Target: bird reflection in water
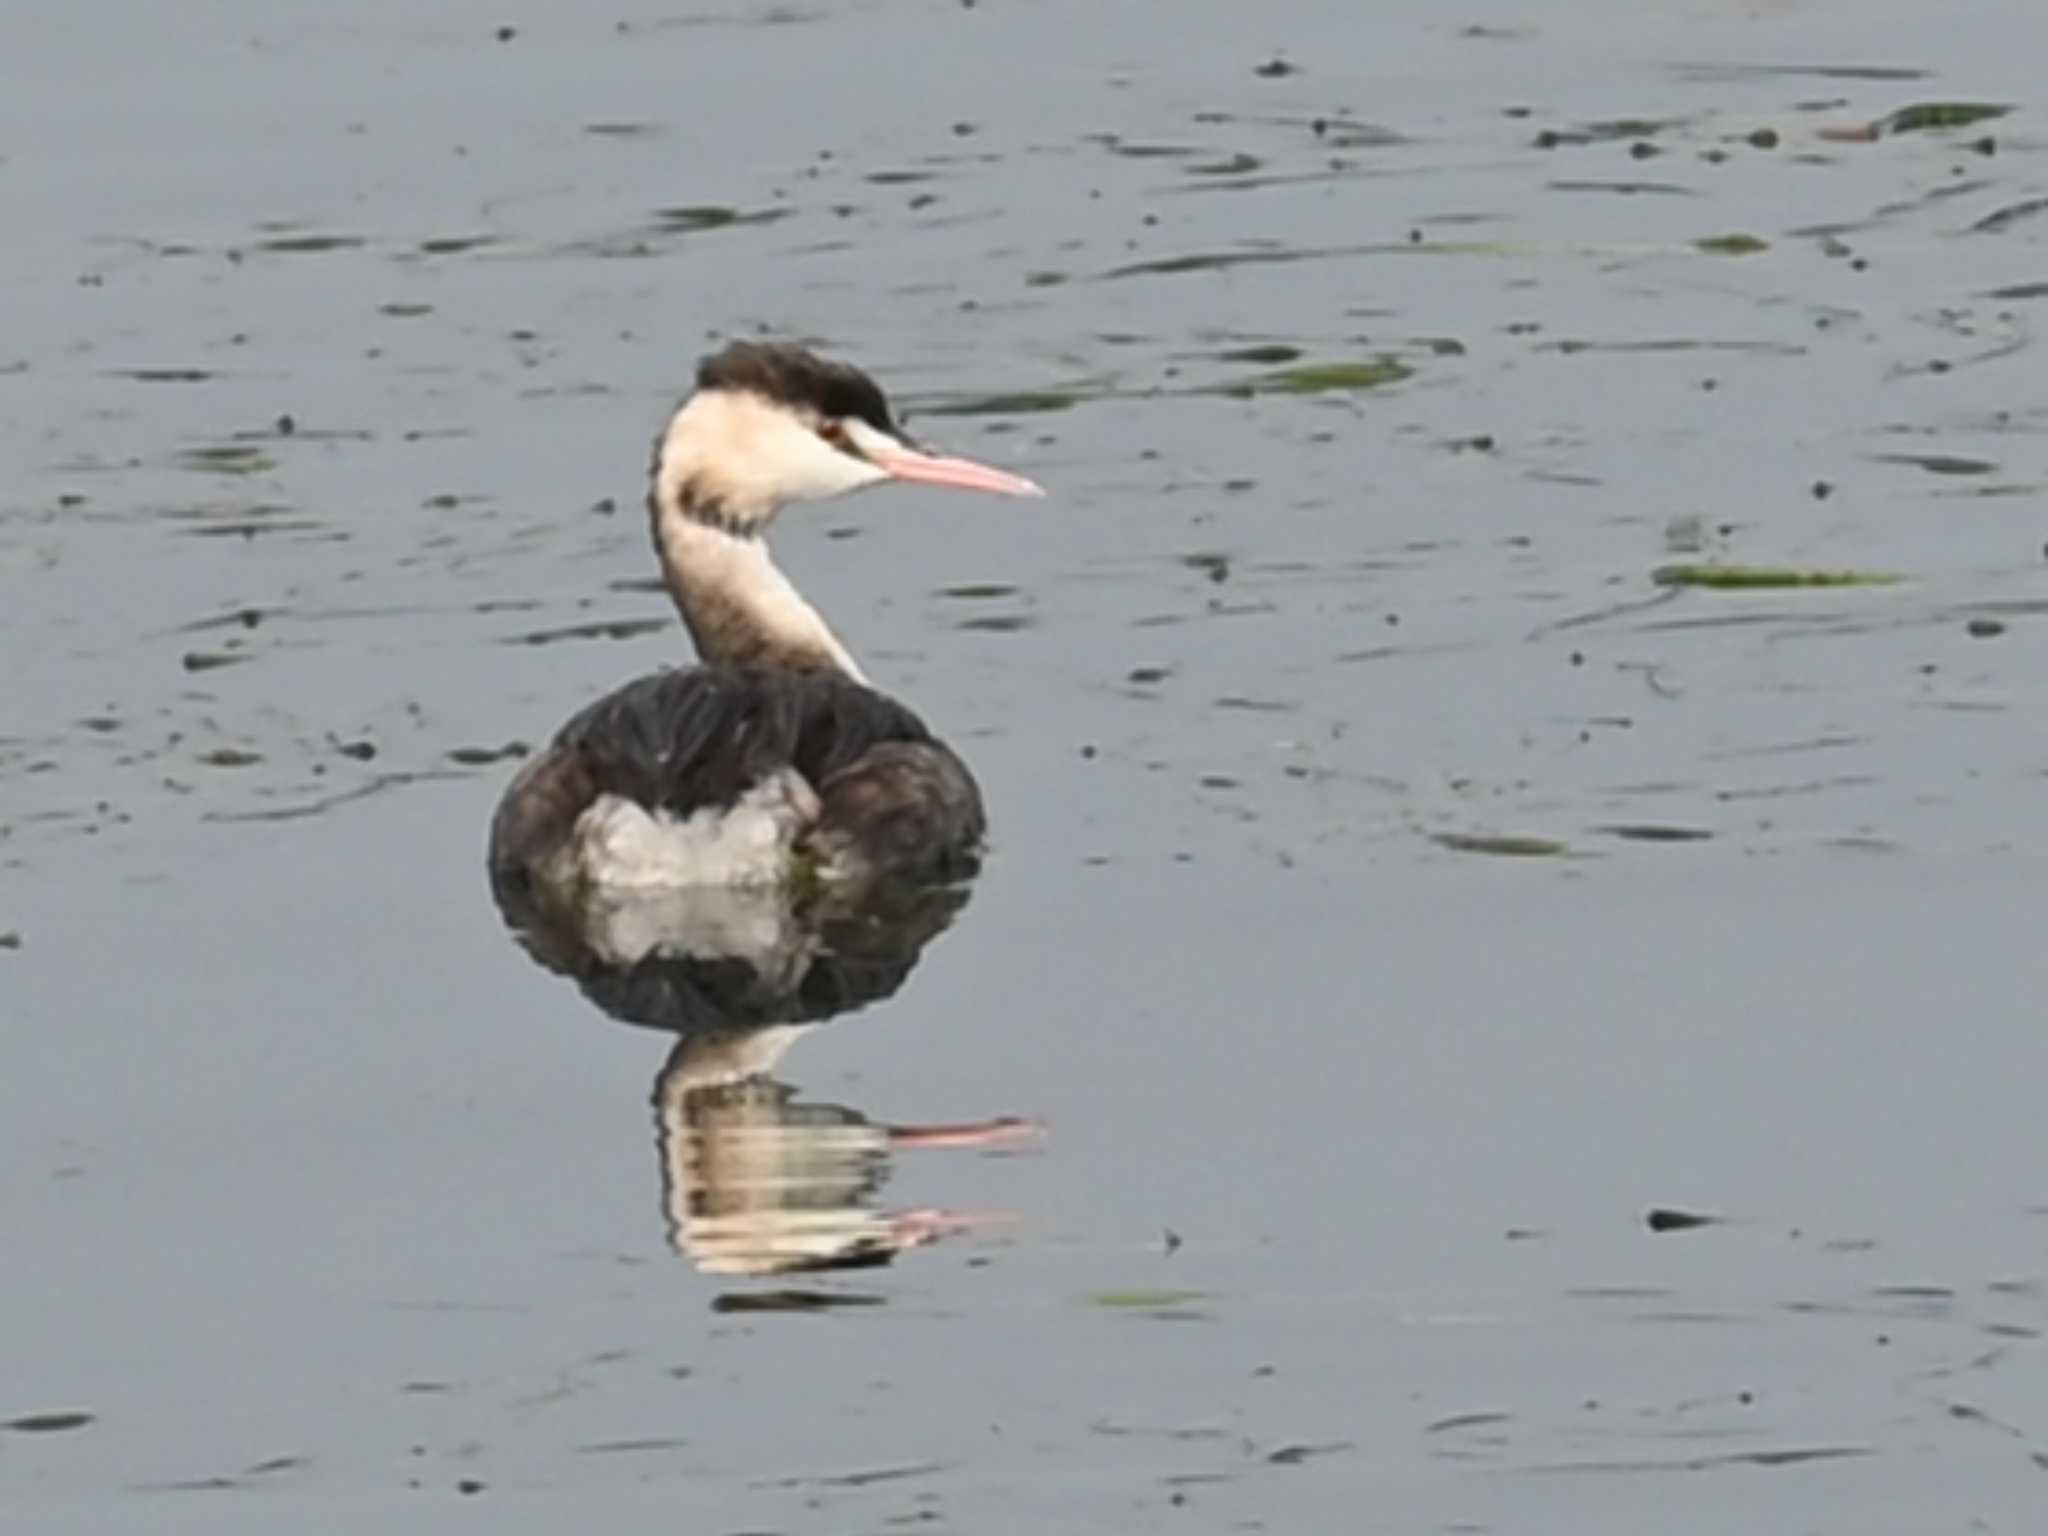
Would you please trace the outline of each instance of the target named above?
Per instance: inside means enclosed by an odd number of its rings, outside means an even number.
[[[681,887],[632,892],[584,890],[573,912],[502,870],[494,873],[494,890],[507,924],[537,963],[574,981],[590,1000],[615,1019],[676,1034],[676,1041],[652,1095],[670,1245],[708,1274],[775,1275],[877,1266],[950,1233],[1004,1222],[1008,1213],[930,1208],[887,1210],[876,1204],[896,1150],[927,1147],[1007,1147],[1035,1140],[1041,1128],[1019,1117],[927,1125],[884,1125],[842,1105],[807,1102],[773,1074],[794,1042],[824,1021],[886,999],[900,988],[925,948],[967,904],[967,885],[883,887],[804,893],[785,886]]]
[[[1006,1219],[1003,1213],[931,1209],[879,1211],[872,1204],[888,1175],[892,1151],[903,1147],[997,1145],[1033,1134],[1030,1122],[1009,1118],[953,1125],[907,1126],[878,1124],[845,1105],[801,1102],[794,1088],[761,1073],[734,1080],[687,1039],[679,1043],[657,1082],[655,1100],[670,1242],[708,1274],[778,1274],[887,1264],[900,1252],[954,1232]],[[770,1029],[755,1036],[783,1034],[778,1050],[801,1032]]]

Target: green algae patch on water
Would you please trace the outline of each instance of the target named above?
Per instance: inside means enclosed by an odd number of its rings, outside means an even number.
[[[1898,110],[1879,120],[1876,126],[1882,135],[1922,131],[1959,129],[2005,116],[2013,110],[2011,104],[1936,102],[1915,104]]]
[[[1069,410],[1081,402],[1084,396],[1072,390],[1022,390],[940,400],[918,406],[918,414],[945,417],[1050,413]]]
[[[1658,844],[1674,844],[1711,840],[1715,836],[1711,830],[1701,827],[1656,823],[1617,823],[1602,825],[1594,830],[1627,841]]]
[[[2009,104],[1958,102],[1928,102],[1909,105],[1865,124],[1823,128],[1820,137],[1835,142],[1870,142],[1898,134],[1962,129],[2005,116],[2015,109]]]
[[[276,461],[251,444],[233,443],[195,447],[181,451],[176,458],[181,467],[198,472],[233,476],[266,473],[277,468]]]
[[[654,210],[653,216],[659,229],[666,233],[687,233],[773,223],[790,216],[792,210],[785,208],[765,208],[749,210],[719,204],[688,204],[663,207]]]
[[[1452,851],[1512,858],[1547,858],[1568,856],[1569,846],[1560,840],[1530,835],[1502,834],[1480,834],[1445,832],[1432,835],[1432,841]]]
[[[1218,386],[1211,392],[1235,398],[1250,398],[1262,395],[1303,395],[1376,389],[1404,381],[1413,375],[1414,369],[1394,357],[1384,356],[1371,360],[1321,363],[1305,363],[1276,369]]]
[[[1886,586],[1902,583],[1906,578],[1899,573],[1851,570],[1829,570],[1709,563],[1689,563],[1660,566],[1650,574],[1654,584],[1661,587],[1696,587],[1717,590],[1768,590]]]
[[[1170,1308],[1183,1308],[1209,1299],[1208,1293],[1187,1289],[1134,1288],[1101,1290],[1089,1294],[1084,1298],[1090,1305],[1111,1310],[1128,1311],[1153,1311]]]

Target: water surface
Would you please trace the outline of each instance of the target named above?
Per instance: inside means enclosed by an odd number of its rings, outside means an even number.
[[[9,666],[0,743],[0,1156],[7,1165],[0,1508],[34,1530],[530,1529],[657,1519],[724,1531],[995,1529],[1897,1530],[2025,1528],[2048,1451],[2048,1406],[2029,1369],[2043,1315],[2038,924],[2044,532],[2036,308],[2048,289],[2037,71],[2048,25],[1994,4],[1524,9],[1009,5],[607,11],[376,7],[312,19],[242,5],[21,20],[0,156],[10,320],[0,338],[0,591]],[[707,347],[755,331],[806,338],[871,367],[931,438],[1033,475],[1057,494],[1027,509],[889,491],[790,517],[777,549],[875,677],[922,709],[976,765],[998,832],[971,907],[895,994],[810,1032],[775,1070],[799,1097],[886,1127],[1031,1117],[1039,1144],[895,1158],[887,1203],[1010,1215],[809,1290],[870,1305],[734,1311],[790,1282],[703,1273],[672,1248],[654,1087],[670,1043],[610,1019],[508,942],[480,875],[484,821],[518,755],[598,691],[681,656],[638,512],[647,441]],[[1878,584],[1724,591],[1658,584],[1677,562],[1900,577]],[[1930,101],[2017,108],[1954,130],[1846,134]],[[1657,1233],[1654,1208],[1720,1218]]]

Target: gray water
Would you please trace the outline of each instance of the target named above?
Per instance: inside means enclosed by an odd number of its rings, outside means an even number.
[[[7,644],[0,756],[0,1510],[10,1531],[534,1530],[650,1521],[703,1530],[2011,1531],[2032,1528],[2048,1455],[2037,896],[2043,861],[2044,406],[2034,332],[2048,279],[2038,87],[2048,16],[2023,5],[1773,0],[1566,8],[826,3],[685,12],[463,6],[38,8],[10,19],[1,107],[0,613]],[[920,708],[975,764],[997,832],[972,904],[893,997],[807,1033],[775,1070],[800,1095],[886,1125],[1029,1117],[1044,1136],[996,1151],[899,1151],[877,1205],[1003,1214],[882,1269],[813,1279],[806,1312],[732,1310],[789,1285],[703,1273],[671,1248],[652,1094],[669,1042],[606,1018],[507,940],[480,871],[484,822],[517,754],[599,691],[683,655],[638,512],[647,441],[709,345],[755,331],[808,339],[873,370],[928,436],[1050,486],[1030,507],[892,490],[789,516],[776,548],[876,679]],[[1679,560],[1903,577],[1889,584],[1730,592],[1657,585]],[[2017,106],[1968,128],[1843,136],[1925,101]],[[1721,1218],[1660,1233],[1653,1209]]]

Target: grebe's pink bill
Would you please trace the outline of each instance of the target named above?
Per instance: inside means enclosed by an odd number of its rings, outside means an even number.
[[[1028,478],[962,458],[933,455],[857,422],[849,424],[849,436],[866,457],[898,481],[1024,497],[1043,497],[1044,490]]]

